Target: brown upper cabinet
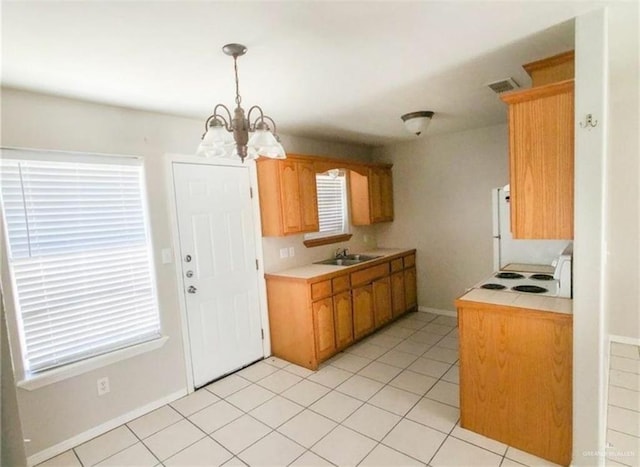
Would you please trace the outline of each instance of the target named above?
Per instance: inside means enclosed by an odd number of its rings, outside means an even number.
[[[352,170],[349,175],[350,191],[350,203],[351,221],[353,225],[368,225],[376,223],[393,221],[394,214],[393,207],[393,187],[391,166],[382,166],[380,167],[371,167],[367,170],[366,175]]]
[[[365,225],[393,220],[393,195],[391,165],[368,164],[314,156],[304,156],[291,154],[284,160],[277,160],[261,158],[257,161],[258,186],[263,236],[281,236],[319,231],[316,183],[315,175],[331,169],[346,169],[349,174],[349,197],[352,225]]]
[[[501,98],[509,107],[509,140],[511,231],[515,239],[573,239],[574,165],[574,85],[573,78],[549,84],[539,85],[530,89],[502,94]]]
[[[570,79],[574,79],[574,51],[573,50],[533,62],[523,65],[523,67],[531,78],[533,87],[541,86]]]
[[[259,193],[263,236],[280,236],[318,231],[319,229],[315,175],[313,163],[290,158],[285,160],[275,160],[271,159],[261,160],[258,166],[258,187]]]

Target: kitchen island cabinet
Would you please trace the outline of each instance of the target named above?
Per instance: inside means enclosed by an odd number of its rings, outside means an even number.
[[[508,292],[495,293],[491,296],[500,298],[494,304],[474,301],[473,295],[487,292],[474,290],[457,300],[460,349],[460,395],[461,427],[562,465],[570,465],[572,449],[572,314],[564,312],[555,312],[497,304],[516,300],[533,304],[538,297],[522,296]],[[548,303],[559,310],[566,305],[567,299],[550,298]]]
[[[266,275],[272,354],[291,362],[315,370],[318,364],[406,312],[416,308],[416,304],[409,306],[405,300],[407,295],[416,297],[416,291],[406,291],[404,264],[411,270],[415,271],[415,250],[379,250],[368,254],[382,254],[380,258],[349,267],[314,265]],[[396,270],[403,280],[393,282],[390,275],[392,262]],[[415,282],[408,281],[409,287],[415,287]],[[394,294],[402,299],[393,299]]]

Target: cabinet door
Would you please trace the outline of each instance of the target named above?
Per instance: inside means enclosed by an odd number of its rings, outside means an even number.
[[[382,219],[385,221],[393,221],[394,216],[393,203],[393,185],[391,169],[381,169],[380,176],[381,209]]]
[[[371,221],[372,223],[384,221],[382,194],[382,179],[381,170],[377,168],[373,168],[369,170],[369,196]]]
[[[390,320],[392,316],[391,295],[390,277],[387,277],[374,281],[372,285],[373,295],[373,301],[375,322],[375,326],[378,327],[384,324]]]
[[[417,304],[417,290],[416,275],[416,271],[415,266],[404,270],[405,303],[406,309],[414,308]]]
[[[350,291],[345,291],[334,296],[333,299],[335,326],[335,336],[337,348],[341,349],[346,347],[352,343],[354,338],[353,333],[353,319],[351,299],[351,295]]]
[[[535,88],[527,92],[517,93],[521,99],[509,104],[510,168],[511,200],[511,228],[514,239],[573,239],[574,147],[574,109],[573,82]]]
[[[400,271],[391,275],[391,288],[392,306],[392,310],[393,318],[405,312],[407,308],[405,304],[405,295],[404,272]]]
[[[283,233],[287,234],[300,232],[302,228],[301,217],[301,210],[300,193],[298,169],[298,163],[293,160],[286,160],[284,161],[279,161],[280,179],[280,191],[282,210]]]
[[[372,331],[375,326],[373,308],[373,302],[372,285],[367,285],[352,289],[353,307],[354,331],[354,338],[359,338]]]
[[[314,330],[316,353],[318,361],[322,361],[334,354],[336,350],[333,305],[332,297],[329,297],[319,301],[313,302],[312,306]]]
[[[316,175],[313,164],[309,162],[297,162],[298,180],[299,186],[300,206],[301,232],[313,232],[319,230],[317,198]]]

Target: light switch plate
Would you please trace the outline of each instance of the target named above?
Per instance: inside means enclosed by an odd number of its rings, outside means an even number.
[[[289,255],[290,257],[294,257],[295,253],[295,250],[293,246],[289,247]]]
[[[288,248],[281,248],[280,251],[280,258],[287,258],[289,255]]]

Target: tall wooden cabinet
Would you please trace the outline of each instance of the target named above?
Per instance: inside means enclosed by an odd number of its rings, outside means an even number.
[[[515,239],[573,239],[574,147],[574,84],[572,79],[561,82],[510,93],[500,96],[509,106],[509,150],[511,197],[511,231]]]

